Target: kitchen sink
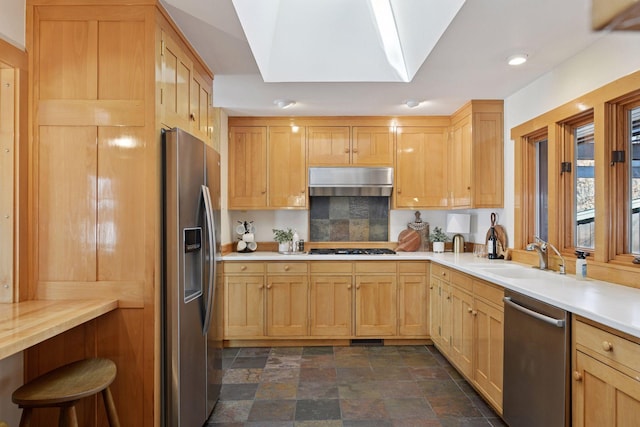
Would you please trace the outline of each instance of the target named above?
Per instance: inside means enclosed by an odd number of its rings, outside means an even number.
[[[493,267],[481,268],[482,271],[488,273],[508,278],[519,279],[524,279],[539,278],[544,276],[544,272],[542,270],[530,268],[508,267]]]

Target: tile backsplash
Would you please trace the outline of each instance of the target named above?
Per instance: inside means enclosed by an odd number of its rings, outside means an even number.
[[[388,241],[389,235],[389,197],[366,197],[362,196],[352,197],[326,196],[315,196],[310,199],[310,241]]]

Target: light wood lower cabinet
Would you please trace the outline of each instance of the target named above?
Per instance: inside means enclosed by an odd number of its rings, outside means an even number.
[[[573,427],[594,426],[630,427],[638,425],[638,416],[640,412],[640,358],[640,343],[611,331],[574,319],[573,324],[573,333],[575,342],[573,352],[573,400],[572,423]]]
[[[430,306],[432,315],[438,315],[433,321],[431,329],[432,339],[437,348],[458,369],[498,412],[502,413],[502,404],[504,335],[503,318],[504,312],[502,302],[503,288],[434,263],[431,267],[431,279],[430,288],[432,297]]]
[[[300,262],[225,262],[225,339],[257,339],[275,337],[318,339],[381,338],[416,339],[426,340],[429,336],[429,301],[427,276],[429,269],[427,262],[327,262],[320,261],[308,263]]]

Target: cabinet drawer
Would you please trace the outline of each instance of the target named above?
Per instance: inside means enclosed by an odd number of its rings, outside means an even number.
[[[307,263],[303,262],[278,262],[276,263],[271,263],[267,264],[267,273],[306,273],[308,270]]]
[[[310,269],[311,273],[315,273],[334,274],[341,273],[352,274],[352,262],[331,262],[319,261],[317,262],[310,262]]]
[[[465,274],[459,272],[454,270],[450,272],[450,282],[451,284],[460,288],[468,292],[473,292],[473,279]]]
[[[426,274],[428,269],[428,262],[398,262],[398,268],[400,273],[421,273]]]
[[[354,263],[356,273],[396,273],[397,269],[397,263],[389,261],[384,261],[380,262],[358,262]]]
[[[258,273],[264,273],[264,263],[248,262],[225,262],[223,265],[224,272],[228,274],[241,273],[249,273],[253,274]]]
[[[437,264],[432,264],[431,267],[431,275],[435,276],[440,279],[448,282],[450,279],[450,270],[447,268],[441,265]]]
[[[482,281],[477,280],[473,280],[473,292],[476,297],[482,298],[490,302],[499,306],[499,307],[503,307],[504,288]]]
[[[637,354],[640,354],[640,345],[611,333],[606,331],[582,322],[576,320],[574,330],[575,340],[577,346],[583,346],[590,353],[606,363],[610,361],[616,362],[639,373],[640,371],[640,359]]]

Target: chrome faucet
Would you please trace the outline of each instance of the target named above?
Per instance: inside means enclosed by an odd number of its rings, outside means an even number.
[[[561,260],[561,264],[559,266],[559,274],[565,274],[565,260],[556,247],[552,245],[552,244],[541,239],[537,236],[533,236],[535,237],[535,242],[531,243],[526,246],[526,251],[537,251],[539,256],[539,268],[543,270],[547,269],[548,265],[548,256],[547,247],[551,247],[552,250],[559,256]]]

